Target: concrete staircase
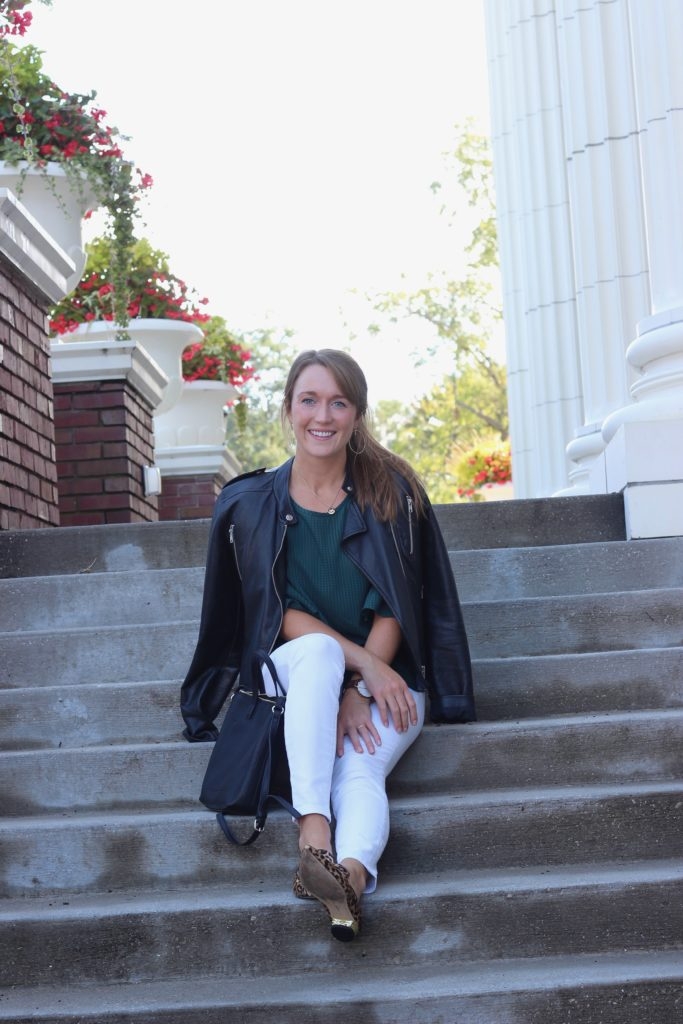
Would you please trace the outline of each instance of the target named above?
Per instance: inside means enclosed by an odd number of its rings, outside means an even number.
[[[683,1019],[683,547],[678,539],[625,542],[621,500],[611,497],[445,507],[438,510],[461,591],[475,664],[480,722],[466,726],[429,726],[390,779],[393,827],[377,894],[366,901],[363,936],[349,946],[331,941],[322,908],[294,901],[289,890],[297,836],[286,815],[273,814],[259,843],[244,852],[230,848],[196,799],[210,747],[183,742],[176,698],[197,634],[207,522],[36,531],[0,535],[0,804],[0,1022],[59,1024],[188,1024],[368,1021],[461,1024],[669,1024]]]

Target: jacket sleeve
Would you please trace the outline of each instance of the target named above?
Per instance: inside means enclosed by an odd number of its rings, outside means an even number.
[[[238,675],[243,632],[240,583],[228,535],[228,511],[223,491],[216,504],[209,539],[201,616],[198,639],[193,658],[181,689],[181,712],[186,725],[182,735],[191,742],[215,740],[218,734],[214,721],[234,684]]]
[[[422,559],[424,591],[423,606],[426,660],[426,677],[430,698],[430,716],[433,722],[468,722],[476,720],[470,653],[462,612],[448,553],[431,505],[425,500],[425,516],[421,524]]]

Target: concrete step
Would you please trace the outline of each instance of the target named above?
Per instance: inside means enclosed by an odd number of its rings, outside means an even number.
[[[451,552],[451,560],[461,599],[469,602],[515,600],[531,597],[558,596],[572,594],[595,594],[634,590],[680,587],[683,580],[683,537],[652,540],[566,545],[551,547],[491,549]]]
[[[209,519],[176,522],[119,524],[34,530],[17,530],[0,532],[0,578],[30,577],[35,576],[132,571],[201,566],[205,564],[209,532]]]
[[[169,620],[198,620],[201,608],[204,569],[200,567],[191,568],[34,577],[26,579],[0,580],[0,606],[2,610],[2,628],[4,632],[45,631],[99,626],[153,623],[162,623]]]
[[[612,594],[528,599],[515,602],[489,602],[466,604],[463,609],[472,655],[476,659],[502,658],[532,655],[579,653],[681,646],[683,638],[683,589],[665,589]],[[0,634],[0,688],[99,682],[130,682],[141,678],[162,679],[182,677],[189,665],[197,638],[198,622],[182,620],[159,623],[73,629],[57,631]]]
[[[480,721],[620,711],[683,707],[683,650],[679,647],[668,648],[613,651],[583,654],[485,659],[473,663],[478,717]]]
[[[683,588],[562,597],[532,598],[514,602],[498,601],[464,604],[463,611],[472,653],[475,658],[500,658],[530,655],[578,653],[635,649],[647,647],[680,647],[683,642]]]
[[[204,565],[209,529],[208,519],[170,523],[147,523],[0,532],[0,578],[109,571],[169,568]],[[436,515],[450,549],[544,546],[558,544],[591,543],[626,539],[622,495],[612,494],[565,498],[535,499],[519,501],[434,506]]]
[[[170,981],[97,984],[85,988],[49,986],[37,989],[12,989],[0,1002],[0,1020],[18,1024],[210,1024],[272,1024],[274,1015],[285,1024],[324,1024],[373,1018],[392,1024],[579,1024],[673,1024],[680,1016],[680,995],[683,978],[680,948],[664,952],[634,952],[496,960],[492,962],[451,963],[438,968],[427,964],[383,965],[381,972],[364,970],[362,962],[356,958],[351,972],[342,965],[338,973],[292,972],[285,977],[261,973],[255,985],[242,978],[202,977],[200,984],[189,984],[184,976]]]
[[[393,796],[479,791],[508,788],[669,781],[680,777],[683,745],[683,710],[671,710],[622,714],[579,716],[511,722],[479,723],[462,726],[428,726],[391,775],[388,789]],[[165,810],[195,807],[212,745],[180,743],[11,752],[0,754],[0,812],[7,816],[133,809]]]
[[[129,744],[167,742],[178,740],[184,726],[179,710],[180,680],[158,682],[98,683],[80,685],[0,690],[0,749],[5,751],[50,748],[83,747],[94,745]]]
[[[575,545],[552,548],[518,548],[451,552],[451,559],[462,602],[497,601],[574,594],[589,594],[680,587],[683,576],[683,537],[649,541]],[[187,568],[84,573],[0,580],[0,602],[3,632],[39,630],[40,631],[99,625],[148,623],[197,618],[201,607],[204,572],[203,566]]]
[[[656,860],[683,857],[683,838],[679,812],[683,799],[683,782],[528,789],[396,799],[391,802],[392,834],[380,865],[381,883],[450,871],[630,861],[647,855]],[[0,897],[8,898],[147,890],[158,891],[219,884],[227,893],[257,886],[277,887],[283,875],[283,865],[296,863],[296,831],[286,813],[274,811],[262,836],[248,854],[227,844],[211,813],[203,809],[173,812],[113,813],[0,820],[0,839],[4,857],[0,872]],[[236,831],[248,834],[251,821],[235,819]]]
[[[0,985],[10,988],[31,979],[31,985],[81,986],[125,979],[139,982],[210,976],[258,978],[265,972],[283,977],[310,967],[312,951],[317,975],[331,974],[360,965],[369,973],[386,967],[423,966],[432,969],[479,960],[635,952],[650,948],[683,950],[680,927],[683,892],[683,864],[680,860],[601,865],[508,869],[500,871],[451,871],[387,883],[365,902],[362,939],[349,945],[331,942],[325,909],[288,896],[290,872],[286,870],[276,889],[259,883],[246,890],[228,891],[221,885],[178,892],[5,901],[0,908],[0,943],[14,955],[0,963]]]
[[[683,655],[679,647],[589,654],[490,659],[473,662],[478,716],[480,722],[549,716],[683,707]],[[95,683],[40,687],[38,699],[36,687],[0,690],[0,749],[7,751],[99,745],[172,742],[178,740],[183,726],[179,711],[180,679],[151,682]]]

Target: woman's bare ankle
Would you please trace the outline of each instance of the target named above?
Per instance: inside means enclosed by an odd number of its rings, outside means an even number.
[[[345,867],[349,873],[349,879],[352,887],[360,899],[368,883],[368,872],[361,862],[353,858],[346,858],[340,863]]]
[[[309,846],[331,852],[331,837],[330,824],[325,816],[318,814],[306,814],[299,819],[299,849]]]

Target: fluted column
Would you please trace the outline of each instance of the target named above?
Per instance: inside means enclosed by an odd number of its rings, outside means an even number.
[[[513,126],[515,120],[513,92],[510,86],[512,63],[506,28],[501,18],[490,16],[486,20],[487,43],[491,97],[492,145],[496,198],[497,228],[502,277],[502,289],[507,359],[507,378],[512,464],[517,496],[527,496],[533,492],[533,452],[530,442],[533,433],[532,414],[532,395],[527,338],[524,328],[523,260],[521,246],[520,213],[520,189],[521,175]]]
[[[610,4],[572,0],[557,0],[558,49],[562,90],[567,174],[571,213],[578,340],[585,416],[567,450],[575,464],[569,474],[573,485],[564,494],[606,490],[602,428],[603,419],[627,401],[633,374],[624,357],[636,323],[649,308],[649,286],[634,82],[627,0],[614,0]]]
[[[527,497],[551,494],[568,485],[568,461],[564,451],[582,417],[582,401],[577,348],[569,200],[564,162],[563,130],[554,5],[550,0],[527,0],[506,4],[487,0],[486,11],[489,36],[493,135],[498,217],[501,233],[501,266],[504,285],[505,319],[511,375],[510,408],[515,496]],[[523,474],[519,472],[520,455],[523,455]]]
[[[608,489],[624,491],[629,536],[683,535],[683,188],[679,171],[683,163],[683,63],[680,57],[680,42],[683,37],[683,8],[677,0],[658,0],[658,4],[644,4],[639,0],[628,3],[631,29],[651,292],[651,308],[637,325],[637,336],[627,351],[628,362],[637,375],[631,389],[632,401],[608,417],[603,424]]]

